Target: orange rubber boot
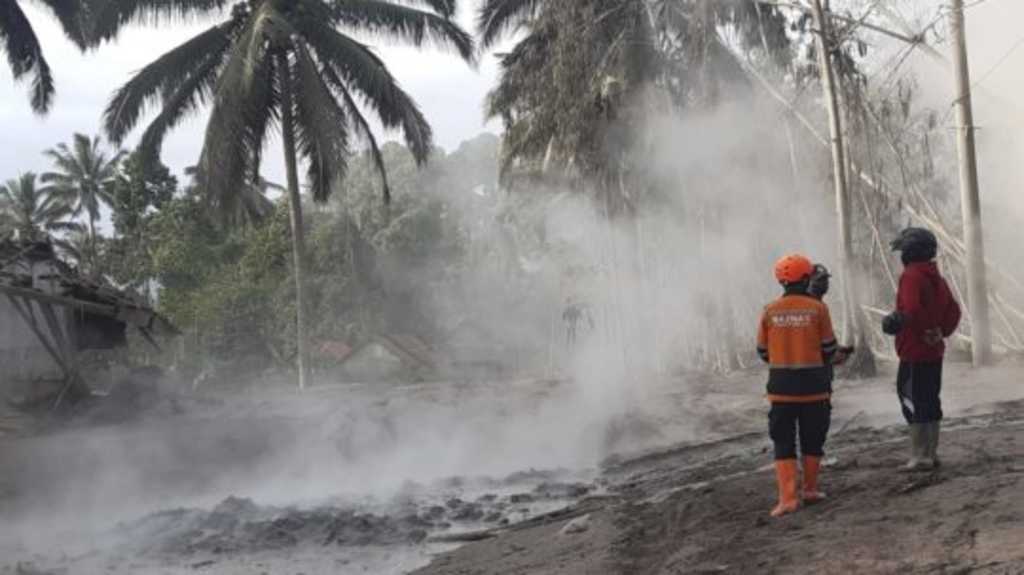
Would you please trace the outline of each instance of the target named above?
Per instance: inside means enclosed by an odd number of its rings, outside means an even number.
[[[798,467],[796,459],[788,459],[786,460],[775,460],[775,467],[779,496],[779,502],[771,511],[771,517],[779,517],[796,511],[799,507],[798,486],[798,478],[797,480]]]
[[[804,456],[803,461],[803,489],[802,498],[805,503],[815,503],[826,499],[826,494],[818,490],[818,479],[821,462],[821,457],[815,456]]]

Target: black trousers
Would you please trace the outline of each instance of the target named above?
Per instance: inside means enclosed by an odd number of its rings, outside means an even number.
[[[902,412],[908,424],[929,423],[943,420],[943,415],[940,396],[942,383],[942,360],[935,362],[900,362],[897,377],[896,389]]]
[[[773,403],[769,413],[769,434],[774,443],[775,460],[792,459],[797,458],[797,438],[799,437],[800,453],[805,456],[823,456],[825,444],[831,421],[831,402],[827,400],[811,403]]]

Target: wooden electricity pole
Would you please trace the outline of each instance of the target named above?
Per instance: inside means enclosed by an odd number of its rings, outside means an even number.
[[[955,51],[954,62],[956,85],[957,135],[964,240],[966,248],[966,264],[968,285],[967,294],[971,325],[972,357],[974,366],[982,366],[990,361],[992,352],[990,319],[980,205],[978,175],[968,59],[967,55],[963,0],[952,0],[950,15]]]

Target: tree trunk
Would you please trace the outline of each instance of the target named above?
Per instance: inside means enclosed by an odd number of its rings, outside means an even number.
[[[286,53],[280,53],[276,56],[281,77],[281,109],[282,137],[285,159],[292,234],[293,260],[293,270],[296,292],[296,334],[298,382],[299,388],[304,389],[309,382],[307,348],[307,333],[305,313],[306,294],[304,268],[305,255],[304,234],[301,200],[297,170],[297,156],[294,131],[292,80],[289,61]]]
[[[953,0],[950,13],[952,34],[955,42],[956,52],[954,60],[956,80],[959,166],[964,237],[966,249],[967,295],[971,319],[972,359],[975,366],[982,366],[991,360],[991,334],[980,204],[969,68],[966,47],[963,0]]]
[[[90,212],[88,215],[89,217],[89,249],[90,253],[88,258],[89,262],[89,266],[88,275],[94,278],[97,274],[96,264],[97,256],[96,236],[95,225],[95,215]]]
[[[844,341],[855,346],[860,352],[854,355],[845,365],[845,375],[849,377],[873,377],[877,375],[877,365],[867,337],[865,326],[867,318],[860,305],[864,289],[861,270],[854,269],[857,265],[851,249],[847,254],[847,266],[843,284],[844,288],[843,294],[845,306]],[[843,140],[843,153],[844,181],[847,187],[845,210],[846,215],[845,225],[852,240],[853,196],[857,191],[862,191],[857,182],[851,182],[851,175],[853,168],[848,140]],[[833,72],[834,84],[840,116],[840,132],[845,139],[849,133],[849,116],[850,110],[842,76]]]
[[[843,305],[845,318],[842,339],[849,343],[860,342],[860,325],[851,259],[852,253],[851,204],[847,179],[847,168],[848,164],[842,128],[842,112],[839,105],[839,97],[836,78],[831,59],[831,46],[828,21],[825,17],[821,0],[813,0],[812,6],[814,19],[817,30],[816,41],[821,79],[828,113],[832,156],[839,238],[839,268],[842,287]],[[860,353],[870,353],[870,350],[862,349]]]

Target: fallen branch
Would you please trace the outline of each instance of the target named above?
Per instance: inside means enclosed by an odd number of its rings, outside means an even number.
[[[862,18],[856,18],[828,11],[827,15],[831,19],[867,29],[898,40],[916,47],[920,47],[923,51],[934,59],[948,66],[948,62],[942,53],[926,43],[923,32],[913,36],[894,31],[879,25],[871,23],[866,21],[866,16]],[[801,4],[779,0],[770,0],[765,3],[782,8],[788,8],[808,13],[810,12],[810,8]]]
[[[438,543],[467,543],[480,541],[497,537],[501,530],[497,528],[488,529],[475,531],[431,536],[427,538],[427,542]]]
[[[961,265],[965,264],[965,246],[940,220],[939,212],[919,187],[910,183],[908,187],[915,197],[932,215],[927,215],[911,204],[904,202],[903,207],[912,217],[933,230],[951,255]],[[817,130],[813,123],[802,113],[753,66],[741,54],[736,54],[737,59],[744,71],[754,79],[766,93],[781,104],[815,140],[825,147],[831,146],[829,140]],[[851,159],[849,166],[861,181],[876,190],[891,189],[887,182],[880,180],[886,187],[880,187],[873,177],[862,170],[858,164]],[[986,258],[986,265],[988,269],[1024,294],[1024,283],[1010,275]],[[887,141],[890,147],[896,155],[898,161],[903,163],[902,156],[892,141]],[[732,47],[719,36],[715,39],[724,49],[732,51]],[[875,122],[879,122],[873,111],[867,108]]]

